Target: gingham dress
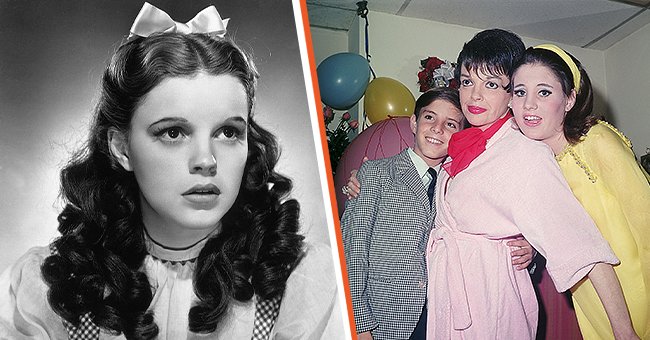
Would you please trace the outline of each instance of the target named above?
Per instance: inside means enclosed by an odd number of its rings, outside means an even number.
[[[214,333],[205,335],[188,332],[188,311],[195,299],[192,285],[193,263],[162,260],[151,255],[145,257],[144,267],[154,292],[151,306],[159,332],[157,339],[164,340],[189,339],[288,339],[293,338],[308,339],[342,339],[345,334],[333,268],[332,254],[328,246],[312,244],[306,247],[306,255],[288,279],[286,289],[281,301],[267,301],[259,303],[256,297],[246,302],[231,302],[228,311]],[[123,334],[113,335],[93,327],[91,315],[84,316],[76,329],[66,324],[52,309],[47,301],[47,285],[41,280],[40,269],[42,262],[50,253],[47,247],[33,248],[0,276],[0,339],[85,339],[125,339]],[[157,257],[170,258],[165,254],[155,253]]]

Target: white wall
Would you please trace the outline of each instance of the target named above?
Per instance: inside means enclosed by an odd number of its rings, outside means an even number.
[[[650,146],[650,134],[648,130],[650,123],[650,115],[644,101],[650,86],[650,68],[647,61],[650,50],[650,24],[605,51],[596,50],[556,43],[579,59],[590,75],[595,95],[595,110],[606,117],[632,140],[637,156],[643,155]],[[467,27],[404,17],[378,12],[369,12],[369,52],[372,57],[371,64],[377,76],[391,77],[403,83],[417,98],[419,94],[417,76],[419,69],[419,61],[429,56],[455,61],[464,42],[472,38],[479,30]],[[344,51],[346,38],[344,32],[312,28],[312,36],[318,34],[318,38],[314,38],[314,46],[317,62],[334,53]],[[354,51],[364,55],[364,20],[358,20],[349,32],[349,51]],[[522,36],[527,47],[547,42]]]
[[[474,29],[460,26],[398,16],[377,12],[369,12],[369,51],[372,57],[371,64],[376,73],[377,77],[389,77],[399,81],[409,88],[416,98],[419,94],[417,80],[417,74],[419,70],[420,60],[430,56],[436,56],[440,58],[455,61],[463,43],[471,38],[478,31]],[[360,45],[365,44],[363,35],[360,39]],[[362,27],[359,34],[365,34]],[[366,25],[362,20],[359,25]]]
[[[595,110],[602,114],[628,136],[633,142],[637,156],[643,155],[650,146],[650,134],[648,130],[650,123],[650,115],[643,101],[650,86],[650,68],[647,61],[650,50],[650,24],[605,51],[589,49],[556,43],[579,59],[590,75],[595,94]],[[369,15],[369,52],[372,57],[371,64],[377,75],[394,78],[409,88],[416,98],[419,94],[417,80],[419,61],[429,56],[455,61],[464,42],[472,38],[479,30],[467,27],[404,17],[371,11]],[[357,19],[349,33],[318,28],[312,28],[315,55],[317,63],[332,54],[344,51],[353,51],[365,56],[364,45],[364,31],[365,21]],[[532,46],[547,42],[522,36],[525,45]]]
[[[473,28],[419,19],[408,18],[379,12],[369,12],[369,49],[372,57],[371,64],[377,76],[391,77],[401,82],[410,89],[416,98],[420,95],[417,81],[417,74],[419,70],[420,60],[429,56],[433,56],[455,62],[464,43],[472,38],[480,30]],[[558,44],[578,58],[588,70],[597,94],[596,107],[603,110],[605,106],[604,102],[607,92],[605,77],[604,53],[600,51]],[[363,54],[365,21],[359,21],[359,45]],[[525,46],[541,44],[546,42],[522,36]],[[314,49],[319,42],[314,41]]]
[[[358,34],[354,26],[350,31],[331,30],[315,27],[311,27],[310,30],[312,37],[314,57],[316,66],[317,66],[327,57],[340,52],[352,52],[359,53],[358,47],[357,47],[359,39]],[[332,130],[339,124],[341,115],[339,113],[332,122],[328,125]],[[358,109],[358,105],[355,106],[349,110],[353,117],[357,117]],[[365,55],[362,51],[360,55]],[[340,113],[344,111],[336,111]]]
[[[316,65],[317,65],[326,58],[331,55],[341,52],[348,52],[348,31],[341,31],[325,29],[316,27],[311,27],[310,29],[313,46],[314,56]]]
[[[632,141],[636,155],[640,156],[646,154],[646,148],[650,148],[650,108],[647,100],[650,87],[650,67],[648,62],[650,54],[650,23],[605,51],[605,65],[607,72],[608,101],[612,114],[614,124]]]

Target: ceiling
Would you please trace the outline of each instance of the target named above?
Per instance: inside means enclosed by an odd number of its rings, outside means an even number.
[[[482,29],[497,27],[510,30],[522,36],[587,48],[605,50],[650,22],[650,0],[368,0],[367,10],[387,13],[405,17],[416,18]],[[311,26],[337,30],[348,30],[357,15],[357,0],[307,0],[308,15]],[[372,15],[368,19],[372,24]]]

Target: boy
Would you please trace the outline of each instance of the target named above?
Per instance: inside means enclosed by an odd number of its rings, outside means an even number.
[[[361,192],[358,199],[348,200],[341,222],[343,239],[357,331],[360,339],[369,338],[371,330],[373,339],[406,339],[411,336],[424,310],[426,294],[426,268],[424,252],[435,214],[435,206],[431,203],[427,193],[430,185],[435,185],[435,179],[428,169],[438,170],[447,153],[447,144],[452,134],[460,130],[463,122],[457,90],[445,88],[438,88],[425,93],[418,98],[410,124],[415,137],[415,146],[387,159],[367,161],[361,167],[357,175],[361,185]]]
[[[457,91],[449,88],[436,88],[422,94],[417,100],[410,124],[415,137],[414,146],[392,157],[364,162],[356,175],[360,183],[360,193],[357,199],[348,200],[341,222],[345,255],[358,339],[424,339],[426,330],[426,308],[427,272],[425,258],[427,239],[433,225],[435,214],[434,194],[437,174],[443,161],[447,155],[448,142],[452,134],[460,130],[465,122],[462,114]],[[527,247],[513,252],[513,264],[525,269],[530,259],[532,250],[526,242]],[[356,195],[358,187],[351,185],[351,194]]]

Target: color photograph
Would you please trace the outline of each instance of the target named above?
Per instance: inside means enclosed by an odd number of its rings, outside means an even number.
[[[359,339],[650,339],[650,132],[650,118],[645,103],[650,82],[647,56],[650,51],[650,0],[505,1],[499,0],[471,1],[438,0],[372,1],[307,0],[307,6],[346,265],[355,333]]]

